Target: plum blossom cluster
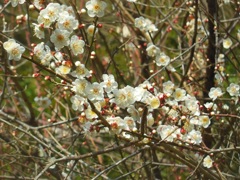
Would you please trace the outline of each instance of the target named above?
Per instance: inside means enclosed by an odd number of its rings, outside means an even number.
[[[103,132],[113,132],[118,134],[122,134],[125,138],[134,138],[130,132],[134,131],[134,132],[138,131],[136,124],[140,124],[143,118],[147,118],[147,125],[152,128],[155,128],[162,140],[169,141],[181,141],[193,144],[200,144],[202,141],[201,129],[206,128],[210,125],[211,121],[210,117],[202,113],[200,109],[198,100],[194,97],[188,94],[184,89],[175,87],[175,85],[170,81],[164,82],[162,92],[147,81],[141,84],[136,87],[128,86],[122,88],[118,88],[118,84],[115,80],[113,75],[103,74],[103,81],[99,83],[95,82],[91,83],[88,79],[89,75],[89,71],[83,65],[79,63],[77,67],[81,67],[81,71],[74,71],[76,79],[72,85],[72,91],[76,93],[71,99],[73,109],[81,113],[81,121],[86,132],[97,130]],[[97,111],[101,112],[102,117],[109,123],[110,127],[98,127],[99,123],[101,122],[98,115],[93,111],[89,99],[93,103]],[[161,117],[156,125],[153,115],[154,110],[159,111]],[[122,111],[126,113],[124,117],[115,115]],[[147,114],[143,117],[143,113],[144,105],[147,109]]]
[[[135,19],[135,27],[139,28],[141,31],[149,32],[153,33],[152,32],[158,31],[158,28],[147,18],[145,18],[141,16]]]
[[[77,29],[79,25],[78,21],[75,17],[74,11],[71,6],[62,5],[55,3],[49,3],[46,7],[40,11],[37,21],[38,21],[38,24],[33,24],[34,26],[35,36],[40,39],[45,38],[45,33],[46,29],[54,29],[50,35],[50,40],[53,44],[55,48],[55,52],[53,53],[48,45],[43,42],[41,42],[34,47],[33,52],[36,57],[40,60],[43,65],[48,66],[54,69],[57,73],[65,75],[70,73],[72,64],[68,59],[64,57],[64,53],[60,50],[66,47],[71,51],[74,56],[81,54],[84,52],[85,41],[80,38],[82,37],[75,35],[73,31]]]
[[[148,43],[146,50],[148,56],[154,59],[155,62],[157,66],[164,67],[166,67],[169,71],[174,72],[176,71],[175,68],[172,67],[171,62],[171,58],[163,52],[161,51],[159,47],[158,47],[152,43]]]
[[[146,119],[147,126],[156,130],[157,134],[165,141],[179,141],[191,144],[200,144],[202,141],[201,129],[209,126],[211,122],[211,118],[202,112],[198,101],[195,97],[188,94],[185,89],[176,87],[174,83],[170,81],[164,82],[161,88],[154,85],[147,81],[135,87],[129,85],[120,88],[112,74],[103,74],[100,82],[91,82],[92,73],[80,60],[73,63],[66,58],[62,50],[66,48],[71,51],[71,55],[76,56],[84,53],[85,42],[73,32],[79,27],[79,23],[75,16],[74,11],[71,7],[57,3],[49,3],[46,7],[42,6],[37,20],[38,24],[33,24],[36,37],[40,39],[44,39],[46,30],[50,30],[50,40],[53,44],[55,48],[54,54],[49,45],[42,42],[36,45],[33,50],[34,55],[40,60],[42,64],[56,70],[56,73],[64,75],[70,75],[74,80],[71,85],[71,91],[75,94],[70,98],[72,105],[72,109],[81,113],[81,121],[86,132],[95,130],[105,132],[113,132],[122,135],[127,138],[135,138],[130,133],[139,131],[137,124],[141,124],[144,119]],[[156,65],[165,67],[171,71],[176,71],[171,65],[171,61],[170,57],[160,50],[161,49],[152,43],[148,43],[146,49],[147,55],[155,60]],[[91,0],[86,3],[87,12],[90,17],[103,17],[106,6],[105,2],[98,0]],[[9,53],[9,59],[19,60],[25,48],[21,46],[12,39],[4,43],[4,49]],[[135,26],[142,31],[150,33],[157,31],[157,27],[148,19],[143,17],[135,18]],[[239,85],[231,83],[227,89],[228,94],[238,100],[239,97]],[[214,101],[224,94],[220,87],[212,87],[209,93],[209,97]],[[207,103],[203,105],[208,109],[216,109],[215,103]],[[43,103],[50,105],[48,99],[38,98],[34,101]],[[105,119],[109,126],[98,126],[103,123],[97,112],[100,112],[103,119]],[[89,35],[93,35],[96,27],[93,25],[89,27]],[[158,112],[158,117],[154,116],[155,112]],[[221,61],[221,57],[219,57],[219,62]],[[150,131],[145,133],[153,133]],[[143,111],[147,112],[145,115]]]

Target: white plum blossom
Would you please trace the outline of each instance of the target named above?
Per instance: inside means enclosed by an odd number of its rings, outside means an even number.
[[[44,48],[44,43],[42,42],[40,43],[35,46],[33,51],[35,56],[40,59],[41,58],[44,56],[45,52],[44,53],[45,49],[44,51],[45,46]],[[50,48],[49,49],[50,51]]]
[[[173,96],[176,101],[181,101],[185,100],[186,96],[186,91],[184,89],[178,88],[174,91]]]
[[[208,109],[213,109],[215,112],[217,108],[217,105],[212,102],[208,102],[204,104],[204,107]]]
[[[152,114],[153,113],[149,113],[147,116],[147,126],[151,127],[154,123],[154,118]]]
[[[149,96],[145,99],[145,100],[148,105],[149,105],[149,109],[152,110],[153,109],[157,109],[160,105],[160,101],[158,97],[151,95]]]
[[[37,20],[38,24],[45,28],[49,28],[50,27],[52,23],[50,19],[48,17],[44,17],[41,15],[41,11],[40,10],[40,15],[39,15]]]
[[[207,116],[199,116],[199,122],[202,127],[207,128],[210,124],[211,122],[209,117]]]
[[[148,56],[153,57],[154,57],[158,54],[160,54],[160,50],[157,46],[152,43],[148,43],[146,50],[148,55]]]
[[[223,40],[223,46],[225,49],[229,49],[232,45],[233,43],[231,39],[229,38],[227,38]]]
[[[98,0],[91,0],[86,3],[87,12],[90,17],[100,17],[104,16],[104,11],[107,6],[107,5],[104,1]]]
[[[167,66],[170,62],[170,57],[168,56],[164,53],[161,53],[157,55],[155,61],[157,66]]]
[[[132,117],[126,116],[124,119],[124,120],[128,127],[128,130],[131,130],[136,127],[136,125],[134,119]]]
[[[193,144],[200,144],[202,141],[202,136],[200,131],[197,131],[194,129],[187,134],[187,138],[186,141]]]
[[[190,120],[190,124],[192,125],[196,125],[200,126],[201,125],[199,119],[196,117],[192,117]]]
[[[44,1],[40,0],[35,0],[32,2],[34,6],[38,9],[42,9],[44,6]]]
[[[53,58],[53,56],[49,47],[50,46],[44,45],[44,43],[42,42],[40,43],[35,46],[33,51],[37,58],[40,59],[42,64],[46,66],[50,65],[50,63]]]
[[[117,133],[119,133],[123,130],[121,129],[128,129],[128,127],[126,123],[121,117],[117,116],[118,117],[110,117],[106,118],[107,122],[110,124],[112,129],[111,130]]]
[[[144,17],[141,16],[135,19],[135,27],[139,28],[140,30],[144,30],[146,26],[146,21]]]
[[[24,53],[25,49],[24,47],[17,43],[16,42],[14,39],[9,39],[9,40],[3,43],[3,46],[6,51],[7,51],[8,55],[8,59],[11,60],[16,60],[16,61],[20,60],[23,53]]]
[[[45,36],[44,28],[40,25],[33,23],[34,27],[34,34],[38,39],[42,39],[46,37]]]
[[[72,82],[73,86],[71,89],[72,91],[82,96],[86,96],[86,87],[88,86],[89,82],[87,80],[83,79],[76,79],[73,83]]]
[[[134,103],[135,101],[135,99],[134,88],[130,86],[127,86],[123,88],[118,90],[119,89],[115,89],[111,92],[113,92],[114,98],[110,100],[110,102],[115,103],[121,108],[125,108]]]
[[[154,24],[148,19],[141,16],[137,18],[136,18],[134,22],[135,26],[136,27],[140,29],[141,31],[152,32],[156,31],[158,30]]]
[[[115,80],[113,75],[112,74],[108,75],[107,74],[103,74],[102,76],[103,80],[103,82],[101,82],[101,84],[104,88],[107,93],[110,93],[113,89],[117,89],[118,85],[118,84]]]
[[[66,30],[64,30],[56,29],[52,34],[50,37],[51,42],[53,42],[56,48],[59,50],[65,46],[68,46],[70,42],[69,38],[70,34],[71,33]]]
[[[99,101],[104,100],[104,93],[102,85],[96,82],[92,83],[94,84],[88,84],[86,88],[87,97],[92,101],[94,100],[98,100]]]
[[[225,58],[224,60],[225,56],[224,54],[219,54],[217,61],[219,63],[224,63],[225,62]]]
[[[213,99],[214,102],[218,97],[219,97],[223,95],[221,88],[217,87],[218,88],[212,87],[210,90],[209,94],[208,94],[211,99]]]
[[[221,107],[225,110],[227,111],[231,108],[226,104],[225,104]]]
[[[73,6],[68,6],[64,4],[62,4],[59,11],[62,12],[68,12],[69,15],[75,17],[75,13],[72,7]]]
[[[56,73],[64,75],[69,74],[71,70],[71,67],[64,65],[62,65],[56,68]]]
[[[93,110],[92,112],[91,106],[87,106],[89,107],[85,110],[85,114],[87,119],[91,119],[98,118],[98,116]],[[95,102],[94,105],[97,111],[100,111],[101,109],[101,105],[99,101],[97,102]]]
[[[72,103],[72,106],[73,110],[78,111],[76,110],[80,111],[83,111],[84,109],[84,104],[86,103],[86,99],[78,95],[75,95],[70,98],[70,99]]]
[[[185,105],[187,108],[192,114],[197,116],[200,115],[199,104],[197,103],[199,103],[197,99],[193,96],[187,95],[185,98]]]
[[[166,125],[159,125],[157,129],[157,131],[160,136],[162,140],[167,140],[165,141],[173,142],[174,138],[176,138],[177,137],[175,133],[175,132],[177,129],[177,127],[176,126]]]
[[[21,4],[25,3],[25,0],[10,0],[12,7],[15,7],[19,4]]]
[[[172,94],[174,89],[174,85],[175,86],[173,82],[169,81],[165,82],[164,82],[162,86],[163,86],[163,93],[168,94]]]
[[[99,29],[95,29],[97,28],[93,25],[89,25],[91,26],[88,26],[87,30],[87,34],[90,36],[93,36],[94,34],[94,29],[96,34],[98,30]]]
[[[59,17],[57,25],[58,29],[70,31],[68,32],[71,32],[76,29],[77,29],[79,24],[75,17],[71,15],[69,15],[69,13],[65,11],[61,13],[60,12],[60,17]]]
[[[213,166],[213,162],[209,155],[205,157],[203,161],[203,166],[207,168],[211,168]]]
[[[217,81],[218,84],[224,83],[223,82],[224,78],[223,80],[224,74],[220,73],[221,72],[216,72],[214,77]]]
[[[89,77],[90,75],[90,73],[88,69],[86,68],[84,64],[83,65],[80,61],[76,61],[78,62],[75,62],[76,70],[75,70],[70,74],[74,77],[78,77],[76,78],[82,79],[86,77]]]
[[[138,101],[144,102],[146,97],[150,94],[149,93],[146,88],[145,86],[144,88],[144,84],[141,84],[137,87],[135,87],[135,100]]]
[[[227,87],[227,91],[230,95],[231,96],[239,96],[240,94],[240,86],[238,84],[232,83]]]
[[[139,113],[133,105],[130,105],[127,109],[127,111],[135,121],[139,121],[140,119]]]
[[[83,40],[79,39],[79,37],[75,35],[74,34],[71,38],[70,43],[70,47],[72,51],[75,56],[79,54],[82,54],[84,51],[85,42]]]
[[[52,23],[58,19],[60,11],[59,12],[60,8],[60,4],[56,3],[49,3],[45,9],[41,10],[39,16],[42,16],[44,18],[49,19],[51,23]]]

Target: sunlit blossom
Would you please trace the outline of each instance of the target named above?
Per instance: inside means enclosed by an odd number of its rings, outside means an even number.
[[[104,1],[98,0],[91,0],[86,3],[87,12],[90,17],[100,17],[104,16],[104,11],[107,6],[107,5]]]
[[[56,3],[49,3],[46,8],[40,11],[40,16],[43,16],[41,17],[46,18],[50,20],[51,23],[52,21],[52,23],[58,19],[60,10],[60,4]]]
[[[95,35],[93,34],[96,33],[98,32],[98,29],[95,29],[97,28],[93,25],[89,25],[91,26],[88,26],[87,30],[87,34],[91,36]]]
[[[223,46],[225,49],[229,49],[232,45],[233,43],[231,39],[229,38],[227,38],[223,40]]]
[[[178,88],[174,91],[173,96],[176,101],[183,101],[185,99],[186,95],[186,91],[184,89]]]
[[[164,82],[162,86],[163,86],[163,91],[166,95],[167,93],[172,94],[173,93],[174,87],[175,86],[173,82],[169,81],[165,82]]]
[[[160,54],[160,49],[152,43],[148,43],[146,50],[148,55],[148,56],[153,57],[154,57],[159,54]]]
[[[103,82],[101,82],[102,85],[107,93],[111,92],[112,90],[117,88],[118,86],[118,84],[115,80],[113,75],[112,74],[108,75],[107,74],[103,74],[102,76],[103,80]]]
[[[76,69],[71,73],[71,75],[80,79],[82,79],[86,77],[90,76],[90,73],[89,70],[85,67],[86,66],[79,61],[76,61],[78,62],[75,62]]]
[[[202,141],[202,136],[200,131],[197,131],[194,129],[187,134],[187,138],[186,141],[191,143],[194,144],[200,144]]]
[[[71,67],[64,65],[62,65],[56,68],[56,72],[59,74],[65,75],[70,73],[71,69]]]
[[[150,32],[154,32],[158,30],[154,24],[148,19],[141,16],[137,18],[136,18],[134,22],[135,26],[136,27],[143,31]]]
[[[161,137],[162,140],[165,140],[171,142],[175,139],[173,138],[176,138],[176,136],[175,132],[177,128],[177,127],[169,125],[159,125],[159,128],[158,126],[157,131]]]
[[[103,86],[100,84],[96,82],[92,83],[94,84],[88,84],[86,87],[87,96],[90,100],[94,101],[92,100],[96,100],[100,101],[104,99],[104,95]]]
[[[71,32],[76,29],[78,28],[78,24],[79,24],[77,19],[73,16],[69,15],[69,13],[65,11],[62,13],[60,13],[60,17],[59,17],[57,25],[59,29],[63,30],[67,30],[67,31]]]
[[[86,103],[86,99],[78,95],[75,95],[70,98],[70,99],[72,103],[72,106],[73,110],[78,111],[76,110],[80,111],[83,111],[84,109],[84,104]]]
[[[3,43],[3,46],[6,51],[7,51],[8,55],[8,59],[11,60],[16,60],[16,61],[20,60],[22,55],[25,50],[25,48],[19,44],[17,43],[16,42],[14,39],[9,39],[9,40]]]
[[[65,46],[69,45],[70,41],[69,37],[70,35],[70,33],[66,30],[64,30],[56,29],[52,34],[50,37],[51,42],[53,42],[56,48],[60,50],[62,48]]]
[[[34,27],[34,34],[38,39],[42,39],[46,37],[45,36],[44,28],[40,25],[33,23]]]
[[[85,42],[83,40],[79,39],[79,37],[75,35],[71,37],[70,43],[70,47],[72,51],[75,56],[79,54],[82,54],[84,51]]]
[[[227,87],[227,91],[230,95],[231,96],[239,96],[240,94],[240,86],[238,84],[232,83]]]
[[[209,94],[208,94],[211,99],[213,99],[213,101],[217,99],[219,97],[223,95],[221,88],[217,87],[218,88],[212,87],[210,90]]]
[[[213,161],[210,157],[209,155],[205,157],[203,161],[203,166],[207,168],[211,168],[213,165]]]
[[[207,116],[199,116],[199,123],[203,126],[201,127],[207,128],[210,124],[211,122],[209,117]]]
[[[170,57],[168,56],[164,53],[161,53],[157,55],[155,61],[158,67],[159,66],[167,66],[170,62]]]
[[[86,88],[89,83],[87,80],[83,79],[77,79],[71,84],[73,84],[73,88],[72,86],[71,90],[78,94],[83,95],[81,96],[86,96]]]

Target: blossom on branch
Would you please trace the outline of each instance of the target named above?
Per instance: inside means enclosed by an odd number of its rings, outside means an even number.
[[[64,30],[56,29],[52,34],[50,37],[51,42],[53,42],[56,48],[60,50],[62,48],[65,46],[69,45],[70,41],[69,39],[70,33],[66,30]]]
[[[70,43],[70,47],[72,51],[75,56],[79,54],[82,54],[84,51],[85,42],[83,40],[79,39],[79,37],[75,35],[71,37]]]
[[[233,43],[231,39],[229,38],[227,38],[223,40],[223,46],[225,49],[229,49],[232,45]]]
[[[211,168],[213,164],[213,162],[209,155],[205,157],[203,161],[203,166],[207,168]]]
[[[240,94],[240,86],[238,84],[232,83],[227,87],[227,91],[230,95],[231,96],[239,96]]]
[[[139,28],[141,31],[152,32],[158,31],[158,30],[155,25],[151,22],[152,21],[148,19],[141,16],[142,17],[136,18],[134,24],[135,22],[135,27]]]
[[[170,62],[170,57],[168,56],[164,53],[161,53],[157,55],[155,61],[157,66],[167,66]]]
[[[213,99],[213,101],[217,99],[219,97],[223,95],[221,88],[217,87],[218,88],[212,87],[210,90],[209,94],[208,94],[211,99]]]
[[[16,60],[16,61],[20,60],[22,55],[25,50],[25,48],[19,44],[17,43],[16,42],[14,39],[9,39],[8,41],[3,43],[3,46],[6,51],[7,51],[8,55],[8,59],[11,60]]]
[[[96,0],[91,0],[86,3],[86,7],[88,11],[87,12],[90,17],[103,17],[104,15],[104,11],[107,6],[107,5],[104,1]]]

